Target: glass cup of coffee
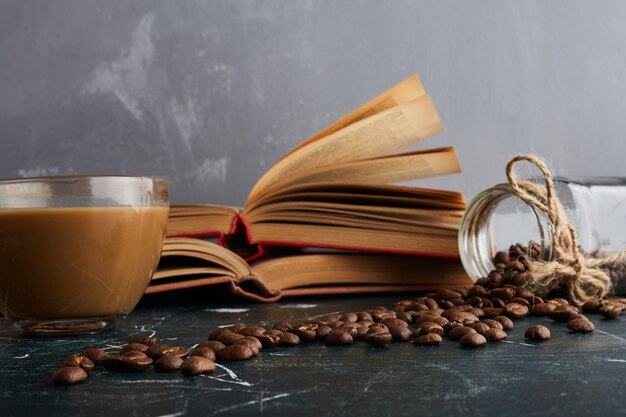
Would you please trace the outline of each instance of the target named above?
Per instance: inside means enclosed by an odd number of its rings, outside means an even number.
[[[0,180],[0,312],[14,326],[31,334],[48,335],[89,334],[108,329],[131,312],[143,294],[159,261],[167,223],[169,207],[169,187],[165,179],[155,177],[107,176],[74,176]]]

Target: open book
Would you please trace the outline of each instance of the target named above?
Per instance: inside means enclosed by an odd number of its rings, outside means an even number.
[[[215,244],[198,239],[172,238],[165,242],[159,267],[145,293],[155,293],[178,289],[220,284],[225,285],[235,294],[262,301],[274,301],[285,295],[306,295],[349,292],[397,291],[402,290],[430,290],[434,288],[467,286],[471,284],[460,262],[452,262],[448,259],[384,254],[363,254],[351,252],[305,253],[268,257],[248,263],[233,252]]]
[[[284,156],[261,177],[252,189],[243,208],[220,206],[172,206],[167,233],[169,237],[219,236],[219,243],[249,260],[259,258],[268,247],[285,247],[330,248],[346,250],[458,258],[457,230],[466,203],[459,192],[394,185],[390,183],[460,172],[460,165],[453,147],[397,153],[401,149],[417,143],[440,131],[442,126],[436,111],[418,76],[413,75],[302,143]]]

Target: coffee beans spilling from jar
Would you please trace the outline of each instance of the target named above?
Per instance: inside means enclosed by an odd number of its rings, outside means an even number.
[[[514,329],[514,321],[530,315],[548,317],[556,322],[566,323],[567,329],[574,333],[594,332],[594,324],[580,312],[597,313],[609,319],[618,317],[626,307],[626,299],[617,297],[586,303],[579,309],[560,297],[543,299],[524,286],[529,278],[524,255],[538,256],[538,245],[532,244],[527,247],[517,244],[505,252],[497,252],[494,258],[495,269],[469,289],[441,289],[417,298],[398,301],[390,308],[378,306],[366,311],[331,314],[301,323],[278,322],[272,328],[252,325],[238,324],[211,332],[207,341],[202,341],[191,350],[178,346],[169,346],[152,337],[134,337],[115,355],[96,348],[87,348],[80,354],[73,354],[67,357],[63,367],[53,374],[53,383],[59,385],[70,385],[83,382],[94,368],[102,367],[111,372],[143,372],[151,367],[160,372],[179,372],[186,377],[215,372],[215,362],[242,361],[254,358],[263,350],[277,346],[292,346],[305,343],[322,342],[330,346],[347,346],[361,340],[373,348],[382,348],[394,342],[410,342],[421,348],[440,345],[446,339],[456,341],[465,350],[508,339],[507,331]],[[534,341],[550,340],[550,331],[546,326],[534,325],[525,330],[525,338]]]

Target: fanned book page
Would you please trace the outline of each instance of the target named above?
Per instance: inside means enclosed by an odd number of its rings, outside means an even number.
[[[351,251],[408,254],[448,257],[457,257],[456,233],[465,205],[463,197],[459,192],[394,185],[398,182],[461,172],[460,164],[453,146],[399,153],[401,149],[421,142],[443,128],[436,110],[417,75],[413,75],[332,124],[287,153],[259,179],[251,191],[244,207],[202,206],[173,207],[167,236],[215,236],[218,243],[249,259],[259,258],[276,247],[330,248]]]

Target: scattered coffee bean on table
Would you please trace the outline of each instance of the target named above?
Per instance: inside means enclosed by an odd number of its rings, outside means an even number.
[[[211,373],[215,371],[215,363],[211,360],[204,357],[198,356],[192,356],[185,359],[180,367],[180,371],[182,375],[189,376],[195,376],[197,375]]]
[[[542,341],[550,339],[551,335],[549,330],[547,327],[540,325],[533,325],[526,329],[525,334],[525,338],[532,340]]]
[[[458,342],[464,347],[476,347],[481,346],[487,343],[487,341],[485,337],[475,332],[473,333],[469,333],[462,337]]]
[[[58,370],[54,373],[52,378],[55,385],[71,385],[76,384],[82,382],[86,380],[88,375],[81,367],[77,366],[67,366]]]
[[[584,318],[577,318],[572,320],[567,323],[567,328],[575,333],[586,333],[594,331],[595,327],[588,319]]]
[[[517,244],[511,246],[508,251],[497,252],[494,257],[495,269],[468,289],[440,289],[413,299],[399,300],[392,307],[378,306],[371,309],[357,312],[336,313],[300,323],[278,322],[272,328],[240,323],[211,332],[206,341],[201,341],[192,350],[179,346],[170,346],[158,341],[156,337],[139,336],[130,338],[119,352],[110,354],[101,349],[91,347],[67,357],[64,366],[53,374],[53,383],[57,385],[72,385],[86,380],[90,371],[102,367],[111,372],[143,372],[151,368],[165,372],[179,371],[185,377],[215,372],[215,362],[251,360],[267,348],[288,348],[306,343],[324,343],[328,345],[352,345],[361,340],[371,348],[381,348],[394,343],[411,342],[417,346],[435,346],[441,344],[446,336],[449,340],[458,340],[462,347],[476,347],[505,340],[514,326],[513,320],[519,320],[529,315],[548,317],[558,323],[566,323],[570,333],[592,333],[596,326],[566,299],[558,297],[538,297],[525,286],[529,277],[525,262],[525,255],[538,250],[536,244],[527,247]],[[616,319],[626,307],[626,298],[612,297],[607,299],[586,302],[581,308],[584,313],[601,315],[608,319]],[[524,335],[527,339],[542,341],[550,339],[550,329],[541,325],[528,327]]]

